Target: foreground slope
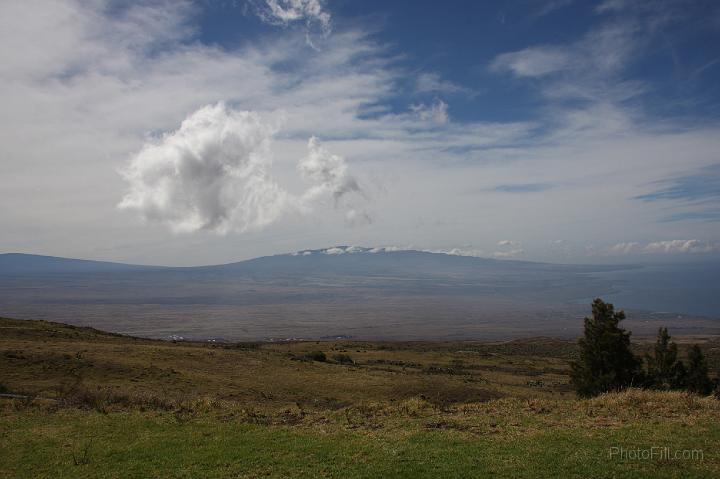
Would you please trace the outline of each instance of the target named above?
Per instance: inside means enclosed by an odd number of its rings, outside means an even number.
[[[633,391],[577,401],[567,386],[567,359],[575,355],[573,342],[543,339],[504,342],[380,343],[339,341],[278,344],[220,344],[149,341],[53,323],[2,319],[0,323],[0,381],[7,391],[41,396],[35,400],[0,400],[0,477],[546,477],[712,477],[720,474],[720,401],[682,393]],[[649,450],[656,446],[689,456],[640,460],[612,456],[613,448]],[[717,372],[718,343],[705,343],[713,368]],[[326,353],[326,362],[313,361],[317,350]]]

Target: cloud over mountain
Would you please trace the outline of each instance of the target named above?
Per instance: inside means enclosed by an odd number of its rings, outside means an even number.
[[[720,251],[720,246],[716,243],[694,239],[686,240],[670,240],[656,241],[645,244],[637,242],[628,242],[618,243],[609,248],[608,252],[611,254],[620,254],[624,255],[629,254],[691,254],[710,253]]]

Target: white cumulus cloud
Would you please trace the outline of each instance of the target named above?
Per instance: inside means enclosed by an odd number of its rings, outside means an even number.
[[[271,141],[277,127],[264,123],[256,112],[234,110],[221,103],[204,107],[188,116],[177,130],[167,134],[158,140],[149,142],[132,158],[129,165],[122,173],[129,185],[129,190],[118,206],[122,209],[138,211],[145,219],[165,223],[178,232],[209,230],[218,232],[259,230],[273,223],[290,211],[305,213],[310,211],[315,203],[325,197],[333,197],[334,207],[347,209],[346,215],[358,215],[355,209],[347,207],[342,200],[347,194],[361,191],[356,180],[348,174],[348,167],[344,159],[327,151],[314,136],[308,142],[309,154],[298,162],[299,172],[313,184],[298,197],[291,194],[273,178],[270,172],[272,162]]]
[[[261,228],[275,221],[289,207],[288,195],[267,173],[271,164],[270,143],[274,130],[262,122],[256,113],[230,110],[221,102],[200,109],[186,118],[178,130],[165,135],[158,141],[148,143],[133,158],[123,175],[130,185],[130,189],[120,203],[120,208],[139,211],[146,219],[164,222],[176,231],[183,232],[206,229],[222,232],[232,229],[243,231]]]
[[[311,202],[328,194],[333,198],[334,206],[345,211],[345,221],[350,224],[367,224],[373,221],[367,212],[358,210],[353,203],[348,200],[348,196],[353,193],[357,196],[364,197],[364,193],[355,178],[348,173],[348,167],[343,157],[331,153],[321,145],[319,139],[313,136],[308,140],[308,155],[298,163],[298,169],[304,178],[316,184],[308,189],[303,196],[303,202]]]
[[[360,193],[360,188],[356,180],[348,174],[348,167],[343,157],[332,154],[320,144],[319,139],[313,136],[308,140],[308,155],[298,163],[298,169],[305,178],[317,184],[306,192],[305,196],[310,199],[329,191],[336,202],[349,193],[355,192]]]

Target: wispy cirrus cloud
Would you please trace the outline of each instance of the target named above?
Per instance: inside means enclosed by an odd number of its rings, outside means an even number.
[[[297,23],[303,24],[306,29],[306,42],[314,48],[313,36],[317,34],[322,37],[326,37],[331,33],[332,27],[331,14],[327,11],[324,0],[250,0],[256,13],[263,21],[272,25],[287,26]]]
[[[692,220],[711,221],[720,221],[720,164],[715,164],[698,169],[695,173],[657,181],[648,185],[654,191],[635,196],[634,199],[646,202],[658,202],[666,205],[671,212],[663,214],[662,221],[671,222]]]
[[[600,138],[619,137],[626,136],[636,128],[643,115],[634,102],[648,90],[643,80],[626,78],[625,72],[648,42],[643,36],[647,29],[643,22],[634,18],[613,18],[598,22],[576,41],[556,44],[532,45],[520,50],[499,54],[490,64],[490,71],[496,74],[508,74],[534,91],[541,100],[544,122],[554,127],[543,140],[559,144],[567,144],[577,142],[591,143]]]
[[[469,96],[474,96],[478,94],[478,92],[474,90],[445,79],[439,74],[435,72],[423,72],[418,75],[415,81],[415,93],[438,93],[450,95],[457,94],[463,94]]]
[[[549,0],[547,1],[541,2],[542,4],[535,14],[538,16],[543,16],[569,6],[573,4],[576,0]]]
[[[704,211],[691,211],[679,212],[666,215],[661,218],[661,222],[669,222],[690,221],[713,222],[720,222],[720,210],[706,210]]]
[[[496,57],[491,64],[491,70],[498,72],[508,71],[518,77],[539,77],[562,71],[572,67],[574,58],[573,52],[568,49],[563,47],[540,46],[538,47],[530,47],[519,51],[504,53]]]
[[[524,183],[522,184],[508,184],[498,185],[492,188],[493,191],[504,193],[531,193],[542,192],[556,187],[556,185],[549,183]]]
[[[496,57],[489,67],[496,72],[509,72],[518,78],[529,77],[546,77],[554,82],[549,85],[542,85],[541,90],[548,96],[558,98],[564,95],[569,98],[584,98],[602,96],[606,90],[612,94],[615,75],[625,67],[643,43],[642,34],[644,30],[636,21],[613,21],[593,29],[577,42],[569,44],[533,46],[519,51],[504,53]],[[636,86],[634,87],[639,92],[643,91]]]
[[[432,104],[410,104],[410,110],[422,121],[429,121],[441,124],[448,123],[450,119],[448,112],[448,104],[437,98]]]
[[[634,199],[645,201],[680,200],[692,202],[706,200],[720,200],[720,164],[715,164],[700,169],[696,172],[692,174],[667,179],[654,182],[651,186],[656,188],[654,191],[636,196],[635,195]]]

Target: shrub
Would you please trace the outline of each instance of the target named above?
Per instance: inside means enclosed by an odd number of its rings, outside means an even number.
[[[105,414],[111,407],[128,408],[138,407],[165,410],[170,410],[175,407],[175,403],[167,398],[154,395],[132,394],[108,388],[102,388],[92,389],[79,385],[59,389],[59,405],[92,409]]]
[[[341,354],[336,354],[332,356],[332,359],[336,362],[340,364],[354,364],[354,362],[352,358],[348,354],[344,354],[340,353]]]
[[[321,362],[327,362],[327,357],[324,352],[320,351],[312,351],[304,354],[289,354],[289,359],[296,361],[310,362],[314,361]]]
[[[306,356],[309,360],[321,362],[326,362],[327,358],[324,352],[320,351],[313,351],[308,353],[307,352]]]
[[[9,390],[4,384],[0,383],[0,394],[10,393],[9,392]]]

